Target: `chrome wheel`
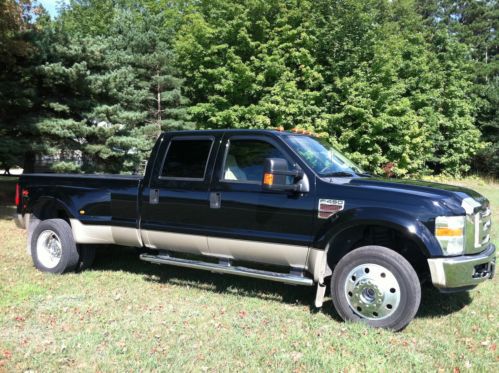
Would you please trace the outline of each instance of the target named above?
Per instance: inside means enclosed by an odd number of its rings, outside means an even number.
[[[346,279],[344,290],[347,301],[353,312],[365,319],[374,320],[379,320],[384,319],[393,314],[400,304],[400,287],[398,282],[393,273],[386,268],[378,264],[366,263],[355,267],[351,270]]]
[[[37,239],[36,249],[38,261],[45,267],[48,268],[52,268],[56,267],[59,263],[61,259],[62,255],[62,247],[61,242],[59,237],[56,233],[51,230],[43,230],[39,235]]]

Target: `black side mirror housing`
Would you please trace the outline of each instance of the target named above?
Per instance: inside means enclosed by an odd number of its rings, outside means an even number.
[[[280,191],[304,193],[309,191],[309,184],[305,174],[301,169],[296,168],[292,170],[288,170],[288,163],[285,159],[279,158],[265,158],[262,186],[262,189],[266,191]],[[289,177],[293,178],[293,183],[286,183]]]

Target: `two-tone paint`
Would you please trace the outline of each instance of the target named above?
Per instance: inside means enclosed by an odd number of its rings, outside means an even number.
[[[304,136],[280,131],[223,130],[174,132],[162,134],[154,147],[144,176],[27,174],[20,177],[20,187],[28,192],[18,207],[20,217],[30,216],[33,223],[48,216],[66,218],[70,221],[77,243],[112,244],[170,250],[187,253],[302,269],[308,272],[315,281],[321,281],[327,271],[327,256],[336,249],[334,244],[343,233],[361,226],[372,225],[387,227],[401,233],[402,237],[415,243],[414,248],[425,258],[441,258],[443,253],[433,234],[436,216],[466,215],[462,202],[464,198],[472,197],[479,202],[477,210],[488,207],[488,201],[478,194],[468,189],[433,183],[362,177],[322,178],[313,172],[286,141],[286,136]],[[230,182],[222,178],[226,153],[231,140],[241,138],[261,139],[277,147],[291,163],[302,170],[309,186],[308,193],[274,192],[263,191],[260,183]],[[204,178],[196,180],[161,178],[160,173],[171,139],[194,137],[211,139],[212,146]],[[342,208],[325,219],[319,214],[319,202],[324,199],[344,202]]]

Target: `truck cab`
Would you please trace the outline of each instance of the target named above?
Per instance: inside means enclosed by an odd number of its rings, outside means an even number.
[[[194,268],[283,282],[294,285],[316,286],[315,306],[322,306],[328,280],[334,306],[344,320],[363,321],[373,326],[399,330],[405,327],[416,314],[421,298],[421,283],[428,280],[441,291],[467,291],[494,275],[495,247],[490,241],[491,215],[489,201],[474,191],[458,187],[421,181],[376,178],[371,176],[321,139],[306,134],[273,130],[168,131],[159,137],[152,151],[144,177],[49,175],[23,175],[18,186],[18,223],[29,228],[28,246],[36,267],[43,271],[61,273],[78,267],[85,251],[98,249],[99,245],[112,244],[143,248],[141,259],[149,262]]]

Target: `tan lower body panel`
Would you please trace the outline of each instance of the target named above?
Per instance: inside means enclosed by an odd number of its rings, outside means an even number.
[[[90,225],[81,223],[78,219],[70,219],[70,221],[75,241],[80,244],[111,244],[140,247],[142,246],[142,241],[139,230],[134,228],[102,225]]]
[[[71,219],[71,224],[75,241],[81,244],[113,244],[136,247],[145,246],[149,248],[170,250],[174,252],[178,252],[247,261],[305,269],[313,274],[314,281],[318,281],[325,268],[325,251],[304,246],[236,239],[212,237],[150,230],[139,230],[134,228],[98,225],[86,225],[75,219]]]
[[[186,253],[204,255],[209,255],[207,239],[205,236],[184,234],[170,232],[146,230],[141,230],[145,246],[149,248],[158,249],[162,249]]]
[[[208,244],[210,251],[209,255],[211,256],[263,263],[300,268],[306,268],[306,260],[309,248],[306,246],[291,245],[256,241],[224,238],[208,237]]]
[[[142,230],[141,232],[146,247],[157,249],[165,249],[177,252],[205,255],[213,257],[259,262],[269,264],[287,266],[301,268],[305,268],[306,260],[308,252],[308,247],[304,246],[291,245],[236,239],[209,237],[198,235],[184,234],[160,231]]]

